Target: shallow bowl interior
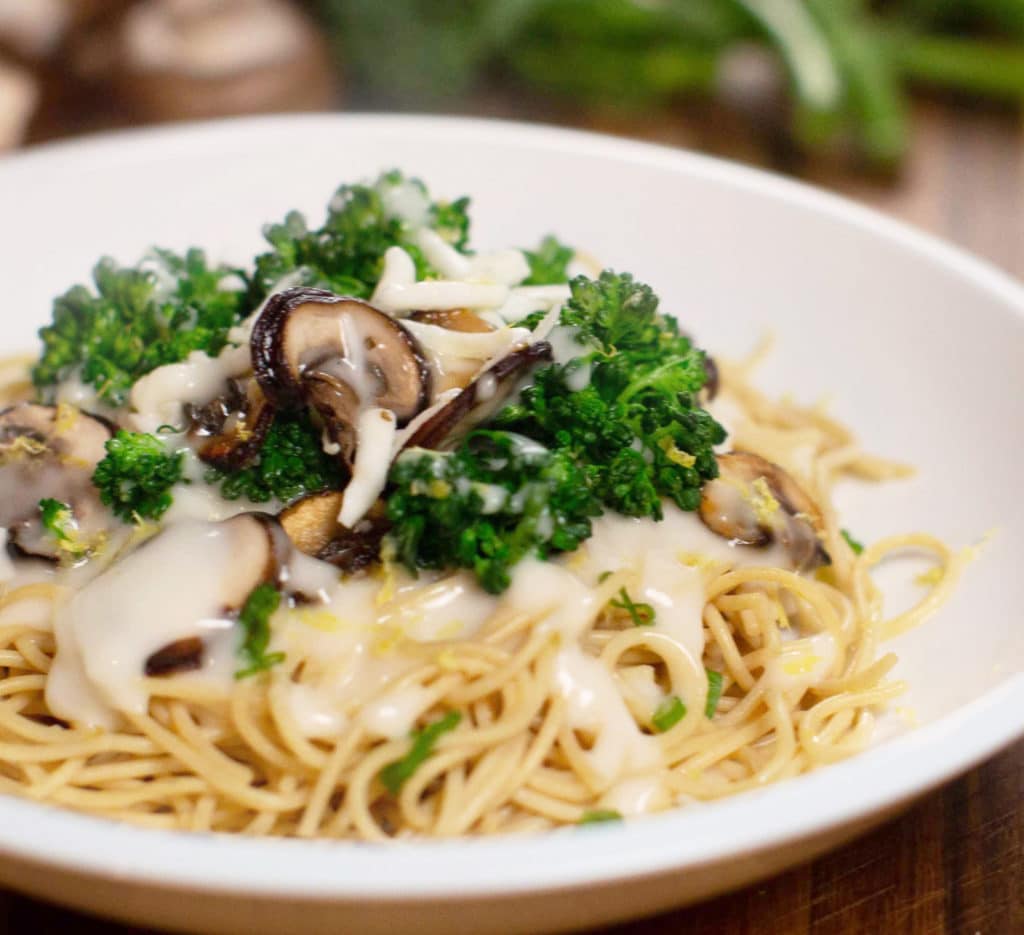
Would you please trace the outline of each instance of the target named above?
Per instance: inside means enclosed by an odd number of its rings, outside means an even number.
[[[8,232],[0,259],[2,342],[10,351],[30,349],[54,295],[85,276],[100,253],[131,263],[150,245],[203,245],[218,258],[244,262],[260,247],[260,225],[298,206],[316,220],[335,185],[395,166],[422,177],[441,196],[473,195],[476,246],[531,245],[549,231],[653,285],[668,309],[715,355],[740,356],[769,330],[778,340],[764,371],[765,386],[810,400],[826,396],[869,448],[916,464],[916,479],[876,488],[850,488],[842,493],[845,522],[864,540],[899,531],[928,530],[962,546],[994,533],[949,605],[929,625],[893,641],[916,714],[928,726],[837,767],[729,803],[687,810],[586,836],[563,834],[548,840],[418,846],[387,857],[347,845],[197,839],[141,832],[0,799],[0,850],[17,859],[72,868],[83,876],[118,874],[128,883],[186,887],[351,905],[370,899],[473,899],[720,867],[750,855],[878,815],[1005,744],[1024,729],[1024,644],[1019,628],[1024,500],[1018,494],[1024,388],[1024,292],[1007,279],[963,254],[845,202],[770,176],[674,151],[551,129],[424,118],[268,118],[125,136],[53,148],[0,164],[0,199]],[[714,891],[714,874],[699,892],[676,887],[676,897],[623,897],[599,918],[611,918]],[[762,861],[748,872],[718,874],[719,888],[779,867]],[[565,913],[542,917],[541,924],[566,924]]]

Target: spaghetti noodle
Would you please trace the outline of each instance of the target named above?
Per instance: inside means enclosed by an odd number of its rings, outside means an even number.
[[[145,709],[122,709],[110,729],[71,724],[48,704],[47,682],[58,647],[53,618],[76,585],[58,575],[15,576],[0,598],[0,791],[155,828],[367,840],[537,831],[602,817],[658,811],[683,803],[712,800],[794,776],[854,754],[869,744],[878,715],[905,686],[887,678],[896,660],[883,641],[927,619],[954,586],[964,558],[923,533],[887,538],[855,555],[840,529],[831,501],[832,486],[844,476],[880,480],[905,474],[905,468],[864,454],[848,431],[819,409],[768,399],[751,385],[752,360],[722,368],[722,388],[734,446],[782,465],[822,509],[822,541],[833,562],[813,576],[788,570],[756,550],[705,547],[708,535],[694,516],[671,510],[663,528],[643,528],[672,552],[696,602],[695,635],[683,638],[654,626],[636,625],[619,595],[635,593],[643,574],[643,550],[601,575],[595,552],[626,534],[621,517],[575,552],[549,562],[524,562],[506,596],[468,610],[476,624],[416,635],[402,621],[431,617],[431,598],[465,592],[465,579],[445,573],[415,584],[387,566],[362,582],[369,614],[355,623],[344,620],[337,606],[283,610],[274,618],[275,644],[285,649],[285,662],[256,677],[223,687],[189,676],[144,678]],[[870,569],[906,548],[932,555],[937,571],[926,596],[913,609],[887,620]],[[346,686],[327,715],[309,710],[333,683]],[[8,387],[12,394],[24,391],[24,374],[13,375]],[[355,655],[374,677],[352,673]],[[323,651],[334,639],[343,639],[346,652]]]

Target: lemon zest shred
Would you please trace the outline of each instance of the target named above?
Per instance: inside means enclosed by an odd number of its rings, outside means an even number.
[[[798,655],[792,655],[792,657],[782,662],[781,667],[786,674],[792,676],[798,676],[810,674],[821,661],[821,657],[808,652],[803,652]]]
[[[54,426],[55,434],[62,435],[72,430],[79,419],[81,414],[79,409],[65,402],[57,404],[54,422]]]
[[[446,671],[453,671],[459,668],[457,656],[452,649],[448,648],[438,653],[436,661],[439,667]]]
[[[674,442],[670,437],[665,437],[658,443],[668,459],[674,463],[686,468],[692,468],[696,463],[696,458],[691,454],[677,447]]]
[[[307,607],[294,609],[290,615],[292,619],[302,624],[324,632],[335,632],[343,627],[343,620],[327,610]]]
[[[944,567],[936,566],[920,574],[915,577],[915,583],[923,587],[931,587],[937,585],[943,578],[946,573]]]
[[[773,494],[765,477],[759,477],[751,485],[752,493],[747,497],[755,512],[758,523],[766,526],[771,525],[773,518],[780,509],[780,504]]]

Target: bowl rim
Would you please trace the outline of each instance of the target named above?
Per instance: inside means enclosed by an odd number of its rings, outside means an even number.
[[[748,856],[861,820],[910,800],[962,772],[1023,736],[1024,673],[1015,673],[953,713],[839,764],[704,807],[686,808],[613,825],[561,830],[537,836],[374,845],[332,840],[259,839],[236,836],[150,830],[64,810],[12,796],[0,796],[0,855],[87,875],[171,889],[242,894],[263,898],[396,902],[510,895],[586,886],[684,870]],[[110,133],[68,142],[47,143],[0,161],[0,183],[12,177],[29,191],[50,173],[187,155],[224,154],[287,127],[290,133],[362,132],[381,137],[415,134],[575,155],[596,155],[639,166],[667,168],[784,202],[863,230],[916,257],[944,265],[1024,319],[1024,286],[992,265],[938,239],[845,198],[778,175],[677,148],[538,124],[473,118],[374,114],[318,114],[241,118]]]

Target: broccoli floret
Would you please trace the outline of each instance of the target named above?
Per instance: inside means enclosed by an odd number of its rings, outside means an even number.
[[[254,302],[263,298],[287,275],[297,277],[297,284],[326,288],[338,293],[366,298],[371,294],[381,274],[384,254],[389,247],[399,245],[408,251],[416,264],[418,279],[433,274],[420,249],[409,240],[410,225],[394,213],[392,205],[397,192],[404,191],[407,200],[422,200],[426,223],[458,250],[465,250],[469,232],[468,198],[450,202],[430,202],[426,187],[416,179],[407,180],[399,171],[383,174],[374,185],[345,185],[338,190],[330,202],[327,219],[322,228],[311,230],[302,214],[292,211],[282,223],[268,226],[263,233],[273,249],[258,257],[250,299]]]
[[[153,435],[121,430],[105,444],[107,454],[97,465],[92,478],[102,501],[120,518],[126,522],[137,522],[143,519],[158,520],[172,504],[171,488],[182,479],[184,456],[182,452],[168,452],[162,441]]]
[[[575,255],[575,250],[567,246],[552,236],[546,236],[535,251],[524,251],[530,270],[530,275],[523,281],[524,285],[564,284],[568,278],[568,267]]]
[[[392,528],[384,546],[410,569],[460,567],[471,569],[488,592],[499,593],[509,586],[511,566],[531,553],[543,559],[552,552],[573,550],[592,533],[590,519],[601,511],[582,470],[566,453],[546,449],[532,441],[506,432],[478,431],[470,434],[455,452],[410,451],[398,459],[390,474],[391,492],[386,503]]]
[[[323,452],[320,434],[304,410],[277,415],[264,441],[257,461],[248,467],[229,473],[214,468],[205,475],[208,482],[220,484],[221,493],[226,499],[234,500],[244,497],[255,503],[264,503],[272,499],[288,502],[306,493],[343,486],[344,474],[338,459]]]
[[[236,270],[209,266],[202,250],[190,250],[183,256],[159,249],[138,267],[119,267],[111,258],[102,259],[93,272],[95,291],[79,284],[54,301],[53,322],[40,330],[44,350],[33,370],[33,379],[41,394],[77,369],[83,382],[92,385],[103,399],[114,405],[122,405],[133,382],[162,364],[179,361],[196,349],[215,355],[224,347],[229,329],[239,321],[244,312],[245,281]]]
[[[679,331],[675,321],[657,313],[658,300],[648,286],[635,282],[630,275],[605,271],[597,281],[578,276],[571,284],[572,297],[561,315],[561,325],[573,328],[580,343],[580,358],[540,369],[517,403],[500,412],[494,424],[522,433],[569,454],[585,471],[593,490],[605,505],[627,515],[662,517],[661,497],[669,497],[684,511],[698,508],[702,483],[718,474],[712,447],[725,439],[724,429],[699,405],[696,395],[706,380],[703,354]],[[576,389],[579,368],[589,368],[589,382],[581,389]]]

